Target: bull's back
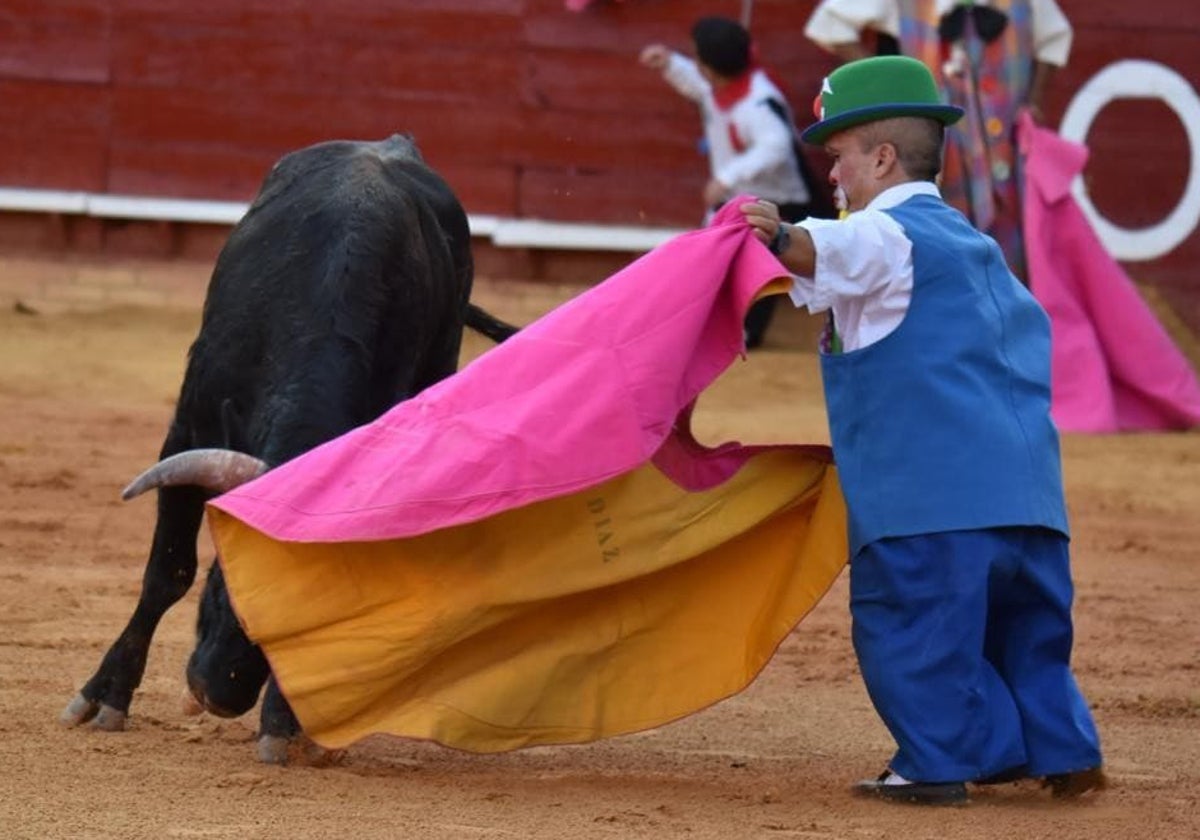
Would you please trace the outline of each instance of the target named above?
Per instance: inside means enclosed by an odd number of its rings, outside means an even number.
[[[246,216],[233,230],[218,259],[208,291],[200,334],[192,348],[179,413],[195,423],[198,437],[229,436],[229,416],[236,417],[239,440],[198,440],[196,445],[232,445],[261,456],[309,447],[366,421],[455,369],[461,339],[463,311],[470,293],[472,274],[467,217],[450,188],[425,165],[402,137],[376,143],[336,141],[289,154],[272,170]]]

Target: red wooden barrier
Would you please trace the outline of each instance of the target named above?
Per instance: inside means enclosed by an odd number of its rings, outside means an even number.
[[[690,226],[696,224],[705,165],[696,148],[700,125],[692,108],[635,60],[642,45],[657,40],[686,50],[690,22],[703,14],[739,15],[741,0],[603,0],[582,13],[569,13],[558,0],[27,0],[0,0],[0,186],[240,200],[250,199],[271,163],[288,150],[323,139],[413,133],[430,162],[448,177],[471,212],[573,221]],[[1130,100],[1112,103],[1095,118],[1087,137],[1092,157],[1086,173],[1089,195],[1102,215],[1122,227],[1144,228],[1166,217],[1184,198],[1185,180],[1200,160],[1176,114],[1162,102]],[[1054,82],[1048,116],[1055,124],[1082,86],[1112,62],[1130,58],[1152,59],[1195,84],[1200,78],[1200,6],[1192,0],[1159,0],[1151,17],[1135,4],[1113,0],[1058,0],[1077,30],[1071,62]],[[806,40],[802,29],[814,3],[757,0],[752,24],[761,58],[787,82],[802,123],[808,120],[808,102],[834,61]],[[1167,255],[1126,265],[1134,276],[1157,287],[1193,329],[1200,330],[1200,231],[1194,230]]]

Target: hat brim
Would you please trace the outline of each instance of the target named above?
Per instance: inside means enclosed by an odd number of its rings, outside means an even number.
[[[964,114],[963,109],[957,106],[938,104],[914,104],[893,103],[855,109],[847,111],[807,127],[801,134],[802,140],[807,143],[821,145],[832,135],[840,131],[866,123],[894,117],[911,116],[936,119],[944,125],[950,125],[958,121]]]

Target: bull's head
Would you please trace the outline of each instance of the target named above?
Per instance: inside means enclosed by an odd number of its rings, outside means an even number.
[[[261,651],[246,635],[232,608],[219,563],[214,563],[209,572],[200,601],[195,648],[190,656],[187,668],[188,687],[195,701],[205,710],[222,717],[236,717],[252,709],[269,674],[268,662]]]

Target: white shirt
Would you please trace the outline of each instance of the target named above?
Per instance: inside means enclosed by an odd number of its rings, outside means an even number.
[[[805,27],[805,34],[811,40],[831,52],[834,46],[858,41],[863,29],[871,28],[899,38],[899,4],[894,0],[822,0],[813,11]],[[1055,0],[1030,0],[1030,12],[1034,54],[1035,60],[1061,67],[1067,63],[1073,36],[1072,27]],[[936,13],[941,16],[955,7],[959,0],[935,0]],[[975,0],[975,5],[990,5],[986,0]]]
[[[919,181],[896,185],[879,194],[862,210],[851,214],[842,220],[807,219],[797,224],[812,235],[816,254],[813,277],[794,276],[789,295],[796,308],[803,306],[813,313],[831,310],[845,352],[866,347],[888,335],[900,325],[910,304],[913,286],[912,244],[899,223],[883,211],[896,206],[916,195],[941,195],[932,182]]]
[[[735,193],[748,193],[778,204],[793,203],[804,204],[810,201],[809,190],[798,172],[793,152],[795,128],[780,118],[764,101],[770,97],[786,107],[785,98],[761,70],[753,73],[748,94],[726,111],[717,107],[711,87],[694,61],[678,53],[672,53],[662,77],[681,94],[697,103],[701,109],[709,155],[711,175]],[[731,126],[741,140],[742,150],[736,148],[731,137]]]

